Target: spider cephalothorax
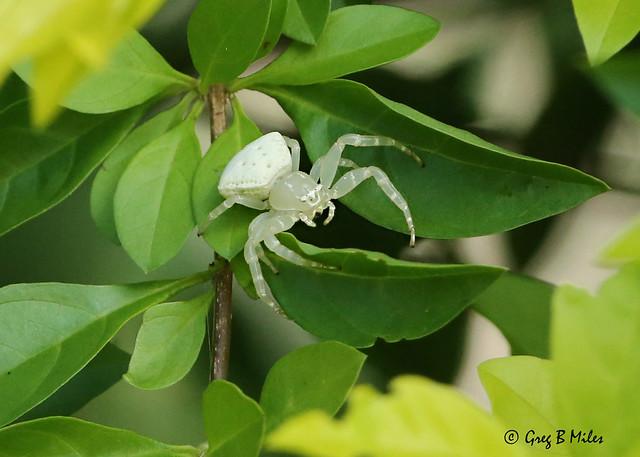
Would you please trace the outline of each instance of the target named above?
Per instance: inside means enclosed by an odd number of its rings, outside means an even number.
[[[387,196],[404,214],[410,234],[410,245],[415,244],[415,230],[411,213],[405,200],[382,170],[376,166],[360,167],[352,161],[341,157],[345,146],[394,146],[421,163],[420,159],[408,149],[391,138],[350,134],[341,136],[325,155],[315,162],[309,174],[299,170],[300,148],[299,143],[276,132],[271,132],[250,143],[234,156],[224,169],[218,187],[219,193],[227,199],[209,214],[207,224],[236,203],[255,209],[268,211],[257,216],[249,226],[249,237],[244,250],[245,259],[249,266],[256,291],[261,299],[275,309],[280,310],[262,274],[260,260],[276,271],[264,253],[261,243],[278,255],[297,265],[320,268],[332,268],[304,258],[281,244],[276,237],[277,234],[288,230],[299,220],[314,228],[313,218],[328,209],[329,213],[323,224],[328,224],[334,216],[335,208],[332,200],[341,198],[371,176]],[[352,169],[334,182],[338,167],[346,167]],[[202,232],[207,225],[200,227]]]

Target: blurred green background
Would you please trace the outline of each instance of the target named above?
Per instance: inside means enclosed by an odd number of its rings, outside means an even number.
[[[424,0],[380,2],[423,11],[442,21],[442,31],[432,44],[401,62],[351,76],[388,97],[410,105],[442,121],[469,130],[521,153],[573,166],[600,177],[622,191],[614,191],[564,215],[500,235],[448,242],[422,239],[414,250],[407,249],[405,237],[365,222],[344,207],[339,207],[334,223],[323,229],[296,228],[295,234],[304,241],[331,247],[351,246],[376,250],[417,261],[494,263],[504,265],[557,283],[569,281],[593,289],[607,273],[593,264],[598,249],[640,209],[637,175],[639,166],[640,132],[638,119],[613,105],[590,75],[569,0]],[[209,248],[194,235],[176,260],[146,277],[122,251],[98,233],[89,214],[89,181],[64,203],[0,239],[0,283],[60,281],[93,284],[122,283],[177,276],[206,269],[213,256]],[[493,327],[473,313],[467,313],[436,334],[416,341],[377,345],[365,351],[370,355],[362,380],[384,388],[389,378],[399,373],[419,373],[446,382],[456,382],[464,391],[482,401],[475,372],[476,363],[489,357],[507,354],[507,344]],[[207,383],[208,355],[204,349],[196,367],[186,379],[171,388],[154,392],[139,391],[122,381],[81,409],[78,416],[104,424],[127,428],[167,442],[200,444],[204,439],[200,415],[200,395]],[[268,369],[280,357],[296,347],[315,341],[312,336],[250,299],[236,285],[231,379],[256,398]],[[196,0],[170,0],[142,32],[177,69],[193,74],[187,48],[185,25]],[[263,131],[278,130],[295,137],[293,125],[273,101],[260,94],[244,91],[238,95]],[[131,352],[139,320],[128,324],[115,339],[116,345]],[[207,125],[204,119],[200,127],[203,144],[208,140]],[[630,48],[640,48],[637,38]]]

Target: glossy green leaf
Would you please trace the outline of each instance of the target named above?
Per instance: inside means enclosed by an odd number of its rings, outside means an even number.
[[[288,6],[284,23],[284,27],[283,31],[285,35],[297,41],[311,45],[315,45],[322,34],[326,24],[331,5],[331,0],[288,0]]]
[[[394,148],[348,148],[345,155],[360,165],[376,165],[383,169],[406,199],[412,211],[418,236],[435,238],[455,238],[481,235],[503,231],[562,212],[608,189],[603,182],[572,168],[518,155],[484,141],[468,132],[444,124],[401,104],[386,99],[361,84],[344,80],[336,80],[311,86],[259,87],[263,91],[277,99],[299,128],[308,153],[314,161],[324,154],[340,135],[347,133],[365,133],[392,137],[412,148],[426,162],[423,168]],[[406,233],[406,225],[401,213],[372,182],[364,184],[341,200],[358,214],[381,226]]]
[[[594,75],[596,79],[605,90],[619,106],[629,109],[640,117],[640,51],[629,51],[620,54],[609,61],[593,70]]]
[[[605,247],[600,256],[600,262],[606,265],[619,265],[640,260],[640,218],[637,218],[627,227],[613,240]]]
[[[551,298],[554,288],[551,284],[532,278],[507,272],[474,300],[474,309],[497,326],[510,343],[512,355],[531,355],[544,358],[549,356],[549,340],[551,313]]]
[[[46,400],[29,411],[18,419],[21,422],[49,416],[68,416],[78,411],[90,401],[104,392],[119,381],[126,372],[129,361],[131,355],[113,344],[109,343],[78,373]]]
[[[465,309],[471,301],[502,274],[502,270],[497,267],[465,265],[434,265],[397,260],[380,253],[350,249],[322,249],[299,242],[289,234],[280,236],[282,242],[305,257],[338,268],[334,270],[300,267],[285,261],[274,255],[270,257],[280,272],[277,276],[264,266],[263,272],[280,304],[288,316],[306,330],[324,339],[337,340],[356,347],[371,346],[378,337],[388,341],[419,338],[435,331],[447,323]]]
[[[91,214],[98,228],[110,239],[115,243],[119,244],[115,222],[114,209],[114,196],[121,177],[133,157],[145,146],[163,134],[168,130],[176,126],[183,120],[190,98],[187,97],[173,107],[157,115],[137,128],[118,145],[101,166],[93,182],[91,193]]]
[[[121,141],[134,125],[141,115],[139,108],[119,113],[102,115],[88,115],[67,111],[48,129],[41,131],[31,130],[29,126],[28,101],[24,100],[11,106],[0,114],[0,142],[2,150],[0,162],[0,234],[5,233],[59,203],[78,187]]]
[[[308,412],[291,419],[268,436],[266,443],[268,449],[310,457],[437,457],[521,457],[529,454],[518,446],[508,446],[503,440],[505,430],[502,424],[450,387],[416,376],[404,376],[395,379],[391,384],[389,394],[383,395],[368,386],[357,386],[350,397],[347,411],[342,419],[331,419],[326,413],[319,411]]]
[[[119,181],[115,195],[114,210],[117,233],[123,247],[136,263],[145,271],[151,271],[161,266],[174,257],[179,252],[195,224],[191,206],[191,191],[194,174],[200,160],[200,147],[194,131],[195,122],[191,117],[161,136],[140,150],[128,165]]]
[[[631,41],[640,30],[640,4],[635,0],[573,0],[574,9],[590,63],[595,66],[606,61]]]
[[[233,384],[222,380],[211,382],[204,394],[204,412],[205,430],[209,443],[209,449],[206,456],[217,457],[257,457],[261,448],[264,432],[264,415],[259,405],[254,401],[242,393],[240,389]]]
[[[357,380],[365,358],[364,354],[344,344],[329,341],[304,347],[293,352],[280,359],[270,370],[264,384],[260,401],[266,417],[266,428],[269,433],[287,419],[309,410],[320,410],[333,416],[343,404],[349,392]]]
[[[111,55],[106,66],[82,81],[74,87],[61,105],[73,110],[86,113],[106,113],[126,109],[143,103],[157,95],[186,90],[195,85],[194,79],[173,69],[155,49],[138,32],[133,31],[124,38]],[[27,83],[32,84],[31,68],[29,64],[16,67],[17,72]]]
[[[261,132],[252,121],[245,114],[238,100],[234,98],[232,102],[234,113],[234,119],[232,125],[213,143],[205,156],[200,163],[194,177],[193,192],[193,209],[196,220],[199,225],[206,221],[207,215],[217,206],[224,201],[217,188],[220,177],[229,160],[247,144],[261,136]],[[210,224],[203,235],[208,244],[219,254],[229,260],[241,251],[248,237],[248,225],[259,212],[240,205],[235,205]]]
[[[129,431],[111,428],[73,418],[55,417],[17,424],[0,430],[0,454],[4,457],[46,456],[55,457],[197,457],[201,454],[198,449],[188,446],[172,446],[141,436]]]
[[[360,5],[337,10],[330,15],[325,32],[314,47],[301,43],[292,43],[283,54],[267,67],[245,79],[239,81],[236,87],[247,87],[258,84],[303,85],[316,83],[377,66],[399,59],[413,52],[435,37],[440,25],[429,16],[401,8],[379,5]]]
[[[231,81],[245,70],[254,59],[260,50],[269,22],[272,0],[200,0],[188,23],[188,43],[193,62],[201,77],[204,86],[214,83],[225,83]]]
[[[554,437],[559,425],[555,412],[555,402],[553,388],[553,362],[529,356],[518,356],[506,358],[490,360],[480,365],[478,372],[483,385],[491,401],[493,414],[499,418],[506,426],[505,430],[515,430],[524,436],[520,437],[524,440],[528,430],[534,430],[537,436],[550,434]],[[549,455],[550,450],[556,455],[566,455],[562,446],[546,449],[544,445],[533,447],[526,445],[538,456]]]
[[[640,392],[636,386],[640,375],[640,287],[640,263],[626,265],[615,275],[606,281],[595,296],[590,295],[587,291],[570,286],[559,287],[553,302],[552,350],[554,365],[554,381],[557,415],[560,423],[577,429],[592,430],[606,439],[606,453],[598,453],[598,449],[585,450],[581,455],[587,456],[604,455],[613,457],[623,455],[640,443],[640,422],[637,415],[640,410]]]
[[[281,36],[288,4],[288,0],[272,0],[272,4],[269,19],[268,26],[256,58],[264,57],[270,53],[278,42]]]
[[[166,303],[154,306],[145,312],[142,325],[137,336],[135,347],[125,379],[134,386],[144,389],[160,389],[174,384],[182,379],[192,368],[199,354],[205,334],[206,326],[206,318],[212,298],[212,294],[208,293],[189,301]]]
[[[163,301],[182,290],[207,279],[203,274],[175,280],[119,286],[96,286],[50,283],[20,284],[10,285],[0,289],[0,425],[8,423],[48,397],[90,361],[95,355],[115,334],[127,320],[152,305]]]

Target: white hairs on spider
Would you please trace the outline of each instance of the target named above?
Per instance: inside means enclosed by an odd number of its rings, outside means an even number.
[[[421,164],[421,159],[403,145],[391,138],[353,134],[343,135],[336,141],[326,154],[315,162],[309,174],[299,170],[300,146],[297,141],[286,137],[277,132],[270,132],[247,145],[232,158],[223,171],[218,187],[220,194],[227,199],[212,211],[200,229],[201,234],[211,222],[235,204],[266,211],[255,218],[249,226],[249,236],[244,248],[244,256],[249,268],[258,296],[277,312],[281,311],[262,274],[260,259],[275,272],[278,272],[263,251],[262,244],[285,260],[304,267],[333,268],[305,258],[280,243],[275,236],[288,230],[299,221],[315,228],[314,217],[328,208],[329,213],[323,225],[327,224],[334,218],[335,206],[332,201],[349,193],[368,178],[373,178],[384,193],[403,212],[410,234],[410,246],[415,244],[415,230],[412,216],[406,201],[380,168],[372,166],[360,167],[351,160],[342,158],[345,146],[394,146]],[[334,182],[339,167],[352,168]]]

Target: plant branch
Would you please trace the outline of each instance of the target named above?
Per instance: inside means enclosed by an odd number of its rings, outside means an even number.
[[[232,304],[232,285],[233,275],[228,262],[216,254],[213,262],[219,267],[215,269],[212,279],[215,292],[211,311],[209,317],[210,325],[209,340],[209,348],[213,355],[210,371],[210,381],[218,379],[225,379],[228,375],[231,338]],[[227,100],[227,93],[224,86],[220,84],[215,84],[210,87],[208,95],[210,122],[211,141],[214,142],[227,128],[226,110]]]

